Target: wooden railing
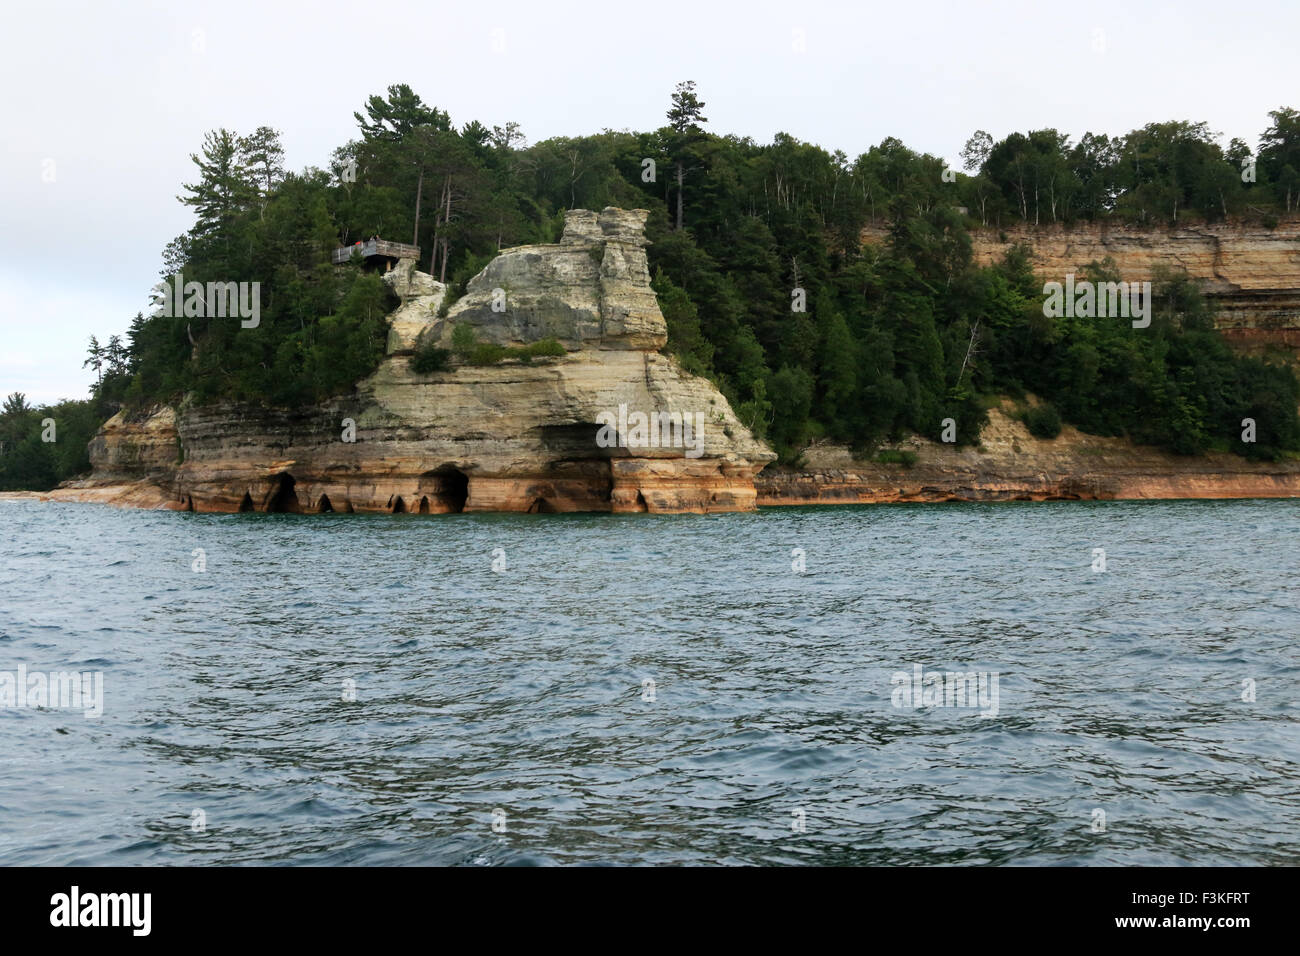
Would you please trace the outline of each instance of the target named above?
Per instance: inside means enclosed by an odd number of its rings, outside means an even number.
[[[349,261],[355,251],[364,258],[376,256],[384,256],[398,259],[407,258],[419,259],[420,251],[418,246],[379,239],[373,239],[334,250],[331,257],[332,264],[343,264]]]

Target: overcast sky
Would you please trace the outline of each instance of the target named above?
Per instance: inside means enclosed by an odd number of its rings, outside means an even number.
[[[768,141],[779,130],[854,157],[888,135],[953,162],[971,132],[982,127],[998,139],[1013,131],[1052,126],[1076,138],[1086,131],[1120,134],[1152,121],[1205,120],[1214,131],[1256,144],[1271,108],[1300,106],[1300,5],[1293,0],[1248,3],[1048,2],[730,3],[610,0],[600,3],[425,2],[20,3],[3,0],[0,57],[6,68],[0,96],[4,149],[0,159],[0,395],[22,390],[33,403],[84,397],[93,373],[81,368],[88,336],[122,333],[135,312],[146,311],[165,243],[191,225],[189,210],[175,201],[206,131],[223,125],[243,133],[265,124],[282,131],[289,169],[325,165],[332,149],[356,135],[353,111],[392,83],[408,82],[425,101],[449,112],[455,124],[519,122],[529,142],[614,128],[641,130],[662,126],[671,90],[679,80],[695,79],[712,130]]]

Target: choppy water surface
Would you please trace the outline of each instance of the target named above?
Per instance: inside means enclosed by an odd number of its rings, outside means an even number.
[[[0,503],[0,671],[103,671],[105,704],[99,720],[68,710],[0,709],[0,864],[407,863],[1231,864],[1300,862],[1298,502],[1065,503],[794,509],[725,516],[326,516],[165,514],[19,501]],[[998,672],[998,715],[965,708],[895,708],[890,675],[924,669]],[[1106,548],[1107,572],[1093,572],[1094,548]],[[205,551],[206,572],[192,571],[195,548]],[[794,548],[804,549],[805,573],[793,571]],[[505,812],[505,833],[492,830],[495,809]],[[498,547],[507,569],[492,571]]]

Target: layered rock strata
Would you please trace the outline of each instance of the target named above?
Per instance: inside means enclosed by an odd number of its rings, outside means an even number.
[[[687,374],[659,350],[667,341],[666,325],[649,282],[643,230],[646,211],[570,211],[561,243],[506,249],[468,283],[466,294],[441,314],[447,290],[406,259],[384,277],[402,302],[390,318],[387,357],[351,397],[295,411],[234,405],[164,408],[136,420],[115,416],[92,442],[93,480],[57,493],[57,497],[112,501],[105,484],[116,485],[121,503],[201,511],[402,512],[511,511],[716,512],[755,508],[754,474],[776,456],[751,436],[710,381]],[[529,359],[512,356],[481,367],[453,361],[447,370],[424,374],[413,371],[410,357],[418,347],[451,347],[456,329],[468,325],[478,342],[518,349],[548,338],[563,345],[564,355]],[[636,415],[653,416],[654,430],[635,431]]]
[[[910,467],[854,460],[846,449],[820,444],[808,450],[801,470],[764,468],[774,455],[748,433],[710,382],[686,374],[660,352],[667,330],[649,284],[641,211],[570,211],[561,243],[503,250],[441,316],[448,289],[404,260],[384,276],[402,303],[390,316],[388,356],[348,399],[291,412],[239,406],[161,408],[108,422],[90,445],[95,474],[42,497],[200,511],[731,511],[773,505],[973,500],[1300,497],[1300,462],[1254,463],[1227,453],[1186,458],[1067,428],[1053,441],[1035,439],[1006,407],[992,410],[979,447],[959,449],[914,437],[905,447],[917,458]],[[1102,225],[975,232],[975,260],[992,263],[1015,241],[1031,244],[1035,270],[1046,280],[1110,255],[1126,279],[1145,280],[1161,265],[1185,268],[1217,302],[1223,335],[1247,348],[1300,347],[1300,223],[1277,226],[1204,225],[1152,231]],[[698,457],[681,447],[601,447],[597,418],[616,415],[621,404],[629,411],[700,414],[705,422]],[[564,345],[565,355],[417,375],[409,358],[423,344],[451,349],[456,326],[469,325],[479,342],[514,348],[550,338]],[[883,231],[867,230],[864,241],[883,241]],[[343,440],[350,419],[355,441]]]
[[[1225,223],[1187,225],[1155,229],[1103,223],[1008,227],[1004,230],[978,229],[971,232],[973,258],[979,266],[995,263],[1015,244],[1024,243],[1032,248],[1032,268],[1043,280],[1062,281],[1066,273],[1080,274],[1087,262],[1112,258],[1125,281],[1150,281],[1158,268],[1182,269],[1198,282],[1217,310],[1216,324],[1226,340],[1245,350],[1259,353],[1274,345],[1291,357],[1300,356],[1300,221],[1289,220],[1271,229],[1259,224]],[[888,233],[883,227],[871,227],[862,233],[865,243],[883,243]]]
[[[910,466],[855,460],[845,447],[816,445],[805,452],[806,465],[798,471],[770,469],[757,479],[759,506],[943,501],[1281,498],[1300,497],[1300,462],[1251,462],[1233,454],[1219,453],[1190,458],[1132,444],[1123,439],[1086,435],[1067,425],[1055,440],[1034,438],[1013,414],[1010,403],[992,410],[978,446],[961,448],[914,437],[899,448],[916,457]]]

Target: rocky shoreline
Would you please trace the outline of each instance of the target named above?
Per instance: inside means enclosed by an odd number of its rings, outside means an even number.
[[[1068,425],[1055,440],[1034,438],[1006,404],[992,410],[979,447],[955,448],[915,437],[897,448],[916,457],[910,466],[855,460],[845,447],[824,444],[807,449],[804,467],[797,470],[770,466],[752,478],[754,493],[727,510],[751,510],[756,507],[970,501],[1120,500],[1300,498],[1300,461],[1253,462],[1232,454],[1213,454],[1191,458],[1133,445],[1122,439],[1084,435]],[[0,492],[0,499],[95,503],[146,509],[192,510],[157,478],[91,478],[48,492]],[[607,502],[593,500],[586,509],[576,493],[565,510],[613,511]],[[682,483],[680,461],[658,479],[671,487]],[[482,510],[524,510],[484,496]],[[392,507],[352,508],[355,511],[390,512]],[[639,486],[654,480],[653,474],[636,476]],[[132,446],[137,460],[148,458],[138,444]],[[679,489],[669,501],[680,505],[684,498]],[[120,453],[128,444],[118,441],[108,443]],[[524,483],[506,491],[519,493]],[[654,511],[686,510],[655,507]],[[440,507],[430,513],[454,510]]]
[[[806,465],[797,471],[769,468],[756,479],[759,506],[898,502],[1281,498],[1300,497],[1300,461],[1254,462],[1225,452],[1187,458],[1153,448],[1136,446],[1124,439],[1086,435],[1067,425],[1056,439],[1036,439],[1016,417],[1010,401],[991,411],[978,447],[957,448],[914,437],[899,448],[916,457],[911,466],[855,461],[843,446],[816,445],[805,454]]]
[[[295,411],[236,405],[158,407],[110,419],[90,444],[93,475],[50,492],[2,493],[0,498],[101,503],[125,507],[226,513],[243,511],[425,513],[471,511],[713,513],[773,506],[943,501],[1300,498],[1300,461],[1254,462],[1224,452],[1189,458],[1065,428],[1055,440],[1030,436],[1009,401],[992,410],[978,446],[961,448],[913,437],[883,457],[908,464],[856,459],[845,447],[815,443],[796,469],[777,467],[773,452],[749,433],[711,382],[688,373],[662,353],[668,330],[649,280],[643,210],[601,210],[569,210],[560,243],[503,249],[449,306],[448,289],[404,259],[384,277],[401,303],[390,316],[386,357],[350,397]],[[1290,349],[1300,332],[1300,260],[1293,251],[1300,225],[1285,222],[1278,228],[1200,225],[1156,233],[1123,228],[1031,229],[975,235],[975,259],[990,263],[1018,240],[1033,244],[1035,271],[1052,276],[1109,254],[1128,273],[1144,276],[1162,262],[1179,262],[1219,301],[1221,332],[1242,346]],[[621,409],[697,423],[691,447],[627,442],[627,417],[619,418],[619,442],[600,442],[600,426]],[[416,373],[410,359],[420,349],[439,348],[452,356],[460,325],[505,358],[481,364],[454,360],[437,372]],[[515,351],[541,342],[552,345],[538,357]],[[883,241],[868,229],[864,242]]]
[[[724,396],[707,379],[689,374],[660,351],[667,342],[667,326],[650,283],[645,250],[645,210],[569,210],[560,243],[507,248],[468,283],[465,294],[448,306],[446,288],[406,259],[383,276],[401,302],[391,317],[386,355],[379,367],[346,398],[294,411],[239,405],[161,407],[109,420],[90,444],[93,478],[50,493],[50,498],[202,512],[300,512],[441,513],[465,511],[701,513],[754,510],[754,475],[776,456],[738,421]],[[638,441],[601,442],[601,423],[621,415],[619,422],[654,416],[655,429]],[[437,371],[417,372],[410,361],[417,351],[441,349],[444,359]],[[458,329],[492,356],[472,362],[456,350]],[[539,356],[527,347],[545,344]]]

